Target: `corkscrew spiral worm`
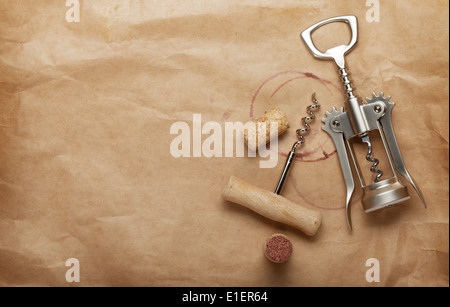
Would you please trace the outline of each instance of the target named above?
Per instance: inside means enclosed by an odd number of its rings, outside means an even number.
[[[309,123],[313,121],[317,118],[316,117],[314,113],[315,112],[320,108],[320,104],[318,102],[316,98],[316,94],[315,92],[312,96],[312,100],[313,104],[309,105],[307,108],[307,116],[302,118],[302,123],[304,127],[305,128],[301,128],[296,131],[299,141],[294,144],[294,149],[305,142],[305,136],[309,133],[311,128],[309,124]]]
[[[320,107],[316,98],[316,92],[312,96],[312,100],[313,104],[309,105],[307,109],[308,116],[302,118],[302,122],[305,128],[298,129],[296,132],[299,140],[294,144],[286,160],[285,166],[274,194],[280,194],[286,178],[289,172],[291,166],[295,160],[296,154],[295,152],[298,146],[302,145],[305,141],[305,135],[308,134],[311,128],[309,122],[313,121],[316,118],[314,112],[318,110]]]
[[[379,160],[370,156],[372,156],[372,145],[368,138],[363,138],[363,142],[367,143],[368,147],[368,151],[366,156],[366,160],[372,163],[373,163],[370,169],[371,172],[377,174],[377,175],[374,180],[375,183],[379,182],[379,181],[383,175],[383,172],[380,170],[375,168],[379,165]]]

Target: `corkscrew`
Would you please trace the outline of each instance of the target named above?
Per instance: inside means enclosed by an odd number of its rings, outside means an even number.
[[[357,18],[353,16],[344,16],[327,19],[314,25],[302,32],[301,36],[306,45],[315,57],[326,60],[333,59],[337,65],[347,96],[344,108],[333,108],[331,112],[326,111],[326,118],[321,120],[326,124],[322,127],[332,138],[336,147],[347,190],[346,203],[346,213],[348,225],[351,231],[350,210],[349,205],[354,191],[355,185],[348,153],[349,153],[364,193],[362,204],[366,213],[398,204],[411,198],[406,187],[398,179],[397,174],[402,175],[411,185],[415,189],[426,209],[426,204],[418,187],[406,169],[394,132],[391,119],[392,110],[395,104],[390,101],[390,96],[385,98],[382,92],[379,97],[374,93],[371,98],[366,98],[367,103],[363,103],[354,93],[345,62],[345,55],[353,48],[357,41]],[[349,44],[335,47],[323,52],[319,51],[315,46],[311,37],[312,33],[319,28],[333,22],[344,22],[349,25],[351,32],[351,40]],[[372,156],[372,142],[368,134],[378,130],[393,174],[391,178],[382,180],[384,173],[379,168],[379,160]],[[366,185],[356,158],[352,141],[359,140],[368,145],[366,160],[372,163],[370,170],[375,176],[373,183]]]
[[[305,136],[309,133],[311,128],[309,124],[310,122],[314,121],[316,117],[314,113],[320,108],[320,104],[318,102],[316,98],[316,92],[312,96],[312,104],[307,107],[307,113],[308,115],[302,118],[302,123],[304,127],[297,130],[296,132],[298,139],[298,141],[294,143],[293,147],[289,153],[286,161],[285,166],[278,184],[276,189],[275,194],[280,194],[286,178],[289,172],[291,166],[295,160],[296,153],[297,147],[305,143]]]
[[[284,169],[276,189],[275,193],[259,188],[248,183],[233,176],[230,177],[228,182],[223,191],[222,196],[224,200],[239,204],[271,220],[289,225],[301,231],[310,236],[315,235],[320,227],[322,218],[320,211],[308,208],[301,203],[294,203],[283,197],[280,194],[291,167],[295,159],[295,150],[305,142],[305,136],[310,130],[309,122],[315,119],[314,111],[320,107],[314,95],[312,97],[313,103],[307,109],[308,115],[302,119],[304,128],[297,130],[298,141],[295,142],[287,158]]]

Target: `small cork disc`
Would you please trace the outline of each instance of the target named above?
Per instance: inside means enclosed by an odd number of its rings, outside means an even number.
[[[284,235],[280,234],[275,234],[266,240],[264,252],[266,257],[271,261],[275,263],[283,263],[289,260],[293,250],[292,244],[288,237]]]

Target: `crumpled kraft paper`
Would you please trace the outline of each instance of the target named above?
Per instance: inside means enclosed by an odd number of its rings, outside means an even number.
[[[448,1],[442,1],[254,1],[79,1],[79,23],[73,1],[54,0],[42,1],[1,1],[0,7],[0,286],[449,286],[449,172]],[[358,187],[351,206],[353,233],[348,230],[345,218],[345,187],[334,145],[320,125],[326,111],[344,104],[343,89],[334,63],[313,58],[299,37],[302,30],[326,18],[349,14],[359,17],[359,42],[346,58],[357,93],[362,99],[383,91],[394,103],[393,124],[406,166],[422,191],[428,206],[426,210],[410,185],[411,200],[389,209],[366,214],[360,204],[362,192]],[[169,150],[175,135],[170,133],[171,126],[178,121],[193,127],[193,114],[201,114],[202,123],[249,122],[277,105],[289,116],[290,129],[279,138],[279,158],[275,168],[259,168],[262,157],[174,157]],[[317,235],[311,238],[288,226],[273,222],[237,205],[223,201],[220,193],[231,174],[264,189],[275,190],[286,157],[314,91],[322,107],[282,193],[287,199],[321,211],[324,219]],[[291,238],[294,250],[289,263],[275,266],[264,257],[263,244],[273,233],[282,233]],[[329,25],[314,33],[316,44],[323,49],[347,42],[350,36],[345,24]],[[75,258],[79,261],[80,283],[68,283],[66,260]],[[368,283],[366,261],[375,258],[379,263],[379,282]]]

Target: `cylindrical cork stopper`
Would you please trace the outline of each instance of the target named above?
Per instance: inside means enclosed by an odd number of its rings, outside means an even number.
[[[270,238],[266,240],[265,248],[264,252],[266,257],[271,261],[275,263],[283,263],[288,261],[292,253],[293,249],[292,243],[287,236],[280,234],[273,234]]]
[[[256,151],[259,147],[268,143],[275,137],[280,135],[286,131],[289,127],[289,123],[286,115],[280,108],[276,107],[275,108],[267,112],[262,116],[257,119],[248,129],[244,131],[244,140],[246,144],[251,150]],[[265,124],[265,128],[259,125],[261,124]],[[275,124],[277,125],[277,129],[273,129]]]

